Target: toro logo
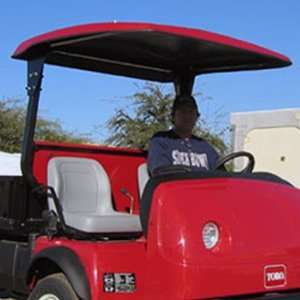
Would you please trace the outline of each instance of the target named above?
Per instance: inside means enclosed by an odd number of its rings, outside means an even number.
[[[264,280],[265,288],[273,288],[285,286],[287,283],[287,269],[285,265],[268,265],[270,266],[265,266],[264,271]]]

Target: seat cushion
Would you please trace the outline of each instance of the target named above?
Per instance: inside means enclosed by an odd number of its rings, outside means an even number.
[[[68,213],[64,213],[65,220],[68,225],[82,231],[89,232],[103,232],[109,233],[118,232],[142,232],[141,226],[140,219],[139,215],[133,215],[126,213],[122,213],[114,212],[113,214],[101,215],[101,216],[89,214]]]

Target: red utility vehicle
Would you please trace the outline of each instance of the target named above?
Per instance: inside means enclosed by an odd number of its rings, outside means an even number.
[[[249,43],[201,30],[142,23],[104,23],[77,26],[50,32],[27,40],[18,47],[12,57],[28,61],[28,89],[29,100],[21,162],[22,176],[0,177],[0,288],[19,298],[28,297],[32,300],[173,299],[300,299],[300,191],[284,180],[273,174],[252,172],[254,160],[249,153],[230,154],[225,160],[241,155],[247,156],[250,162],[244,172],[237,173],[220,171],[197,172],[193,173],[167,170],[155,178],[148,178],[145,152],[131,149],[85,145],[73,145],[33,141],[44,64],[48,64],[125,76],[153,81],[174,83],[176,94],[191,94],[195,76],[205,73],[273,68],[288,66],[292,62],[283,55]]]

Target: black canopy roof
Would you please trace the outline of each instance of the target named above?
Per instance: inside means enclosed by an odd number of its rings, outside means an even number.
[[[43,56],[46,56],[46,63],[50,64],[132,77],[150,80],[166,82],[174,80],[177,74],[188,72],[193,75],[206,73],[245,70],[252,70],[288,66],[292,62],[286,57],[273,51],[245,42],[218,34],[201,30],[162,25],[138,23],[98,23],[71,27],[54,31],[35,37],[26,41],[19,46],[13,55],[14,58],[28,60]]]

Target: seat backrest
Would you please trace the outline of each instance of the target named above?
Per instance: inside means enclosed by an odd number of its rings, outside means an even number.
[[[92,159],[67,157],[55,157],[50,160],[48,166],[48,185],[54,188],[62,206],[64,212],[69,213],[74,213],[93,214],[97,215],[113,213],[114,211],[112,204],[110,182],[107,174],[103,167],[96,161]],[[49,199],[48,201],[49,209],[55,210],[53,200]]]
[[[138,182],[139,194],[140,198],[141,198],[145,187],[147,183],[150,178],[147,166],[147,163],[142,163],[138,168]]]

